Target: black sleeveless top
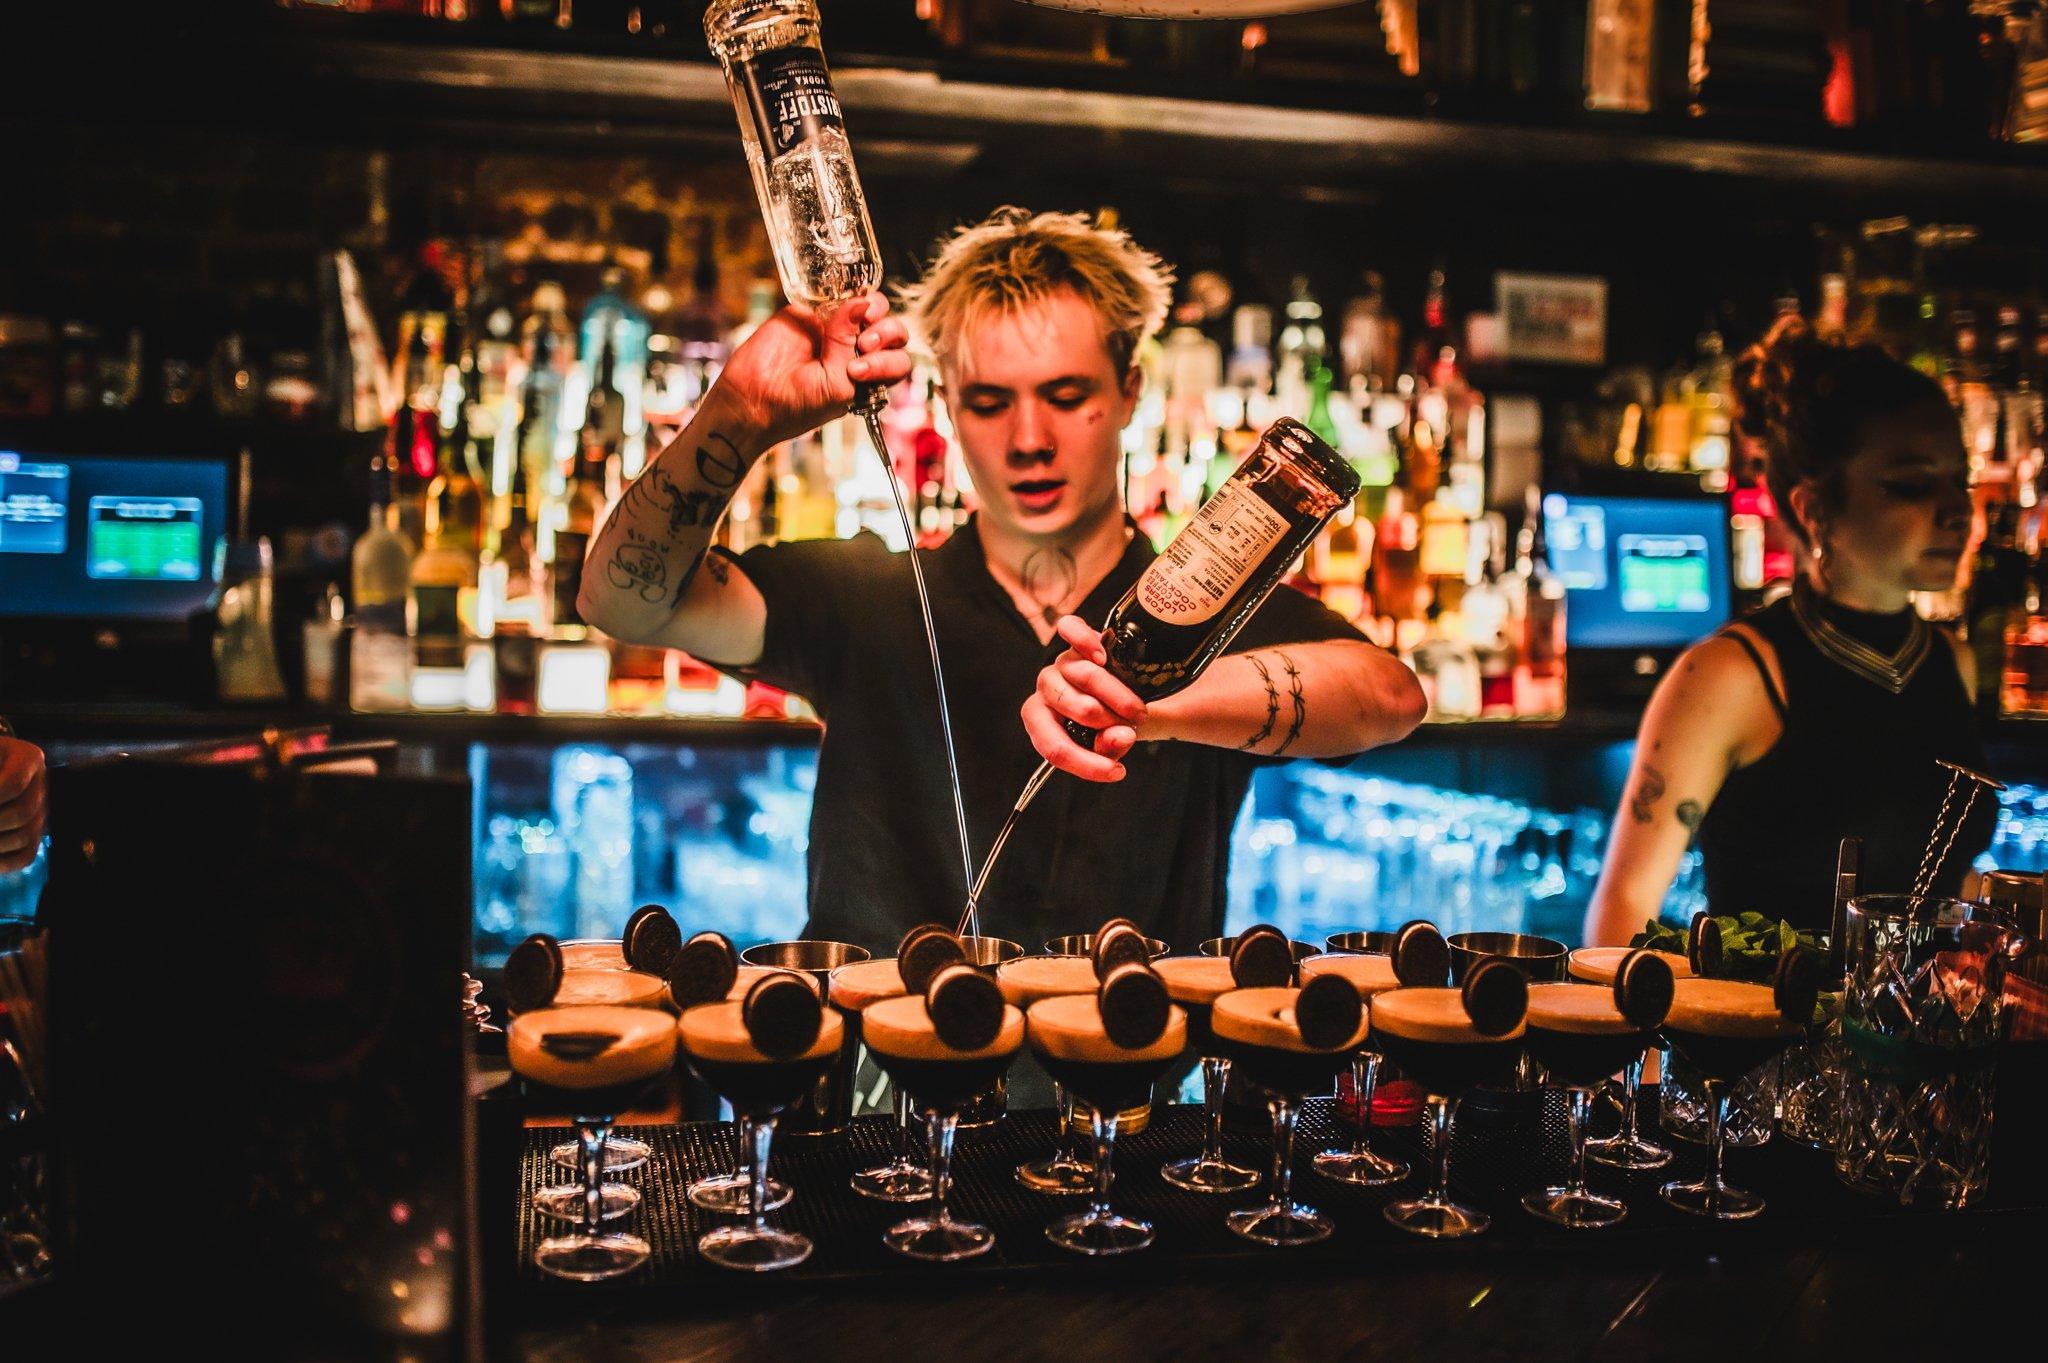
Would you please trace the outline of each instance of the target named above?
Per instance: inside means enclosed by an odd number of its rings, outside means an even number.
[[[1830,924],[1839,841],[1849,835],[1861,836],[1860,888],[1867,893],[1909,891],[1950,785],[1938,758],[1983,771],[1983,741],[1950,646],[1909,611],[1880,616],[1849,610],[1803,590],[1750,615],[1744,622],[1774,648],[1784,686],[1780,692],[1754,645],[1739,631],[1723,631],[1751,654],[1784,727],[1780,737],[1760,759],[1730,774],[1698,829],[1708,903],[1716,915],[1755,910],[1805,929],[1824,929]],[[1987,846],[1997,821],[1995,793],[1980,789],[1934,884],[1933,894],[1954,895],[1973,857]],[[1907,647],[1902,680],[1876,664]]]

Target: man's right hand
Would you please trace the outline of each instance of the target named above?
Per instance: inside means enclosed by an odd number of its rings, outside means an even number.
[[[735,351],[721,371],[714,392],[747,438],[739,443],[764,448],[792,438],[848,411],[859,384],[894,385],[910,373],[906,328],[879,291],[871,291],[822,318],[787,306],[763,322]]]
[[[0,736],[0,873],[18,872],[32,863],[46,828],[47,786],[44,755],[38,747],[23,740]]]

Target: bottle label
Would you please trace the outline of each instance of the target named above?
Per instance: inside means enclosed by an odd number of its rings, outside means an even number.
[[[1250,481],[1233,477],[1189,520],[1157,560],[1147,567],[1136,588],[1138,600],[1151,615],[1170,625],[1195,625],[1210,619],[1223,610],[1290,528],[1289,520],[1258,495]]]
[[[842,111],[819,48],[802,45],[764,51],[736,66],[770,161],[828,129],[843,129]]]

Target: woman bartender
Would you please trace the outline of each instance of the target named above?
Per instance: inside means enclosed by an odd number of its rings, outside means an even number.
[[[1981,769],[1984,755],[1970,702],[1977,680],[1969,650],[1913,613],[1908,594],[1951,588],[1972,527],[1968,467],[1956,417],[1938,384],[1875,346],[1825,343],[1792,316],[1783,320],[1735,366],[1738,424],[1767,451],[1767,485],[1803,550],[1792,593],[1690,649],[1660,685],[1644,716],[1603,874],[1587,913],[1588,943],[1622,944],[1656,916],[1687,845],[1699,837],[1709,905],[1717,915],[1754,910],[1810,930],[1830,923],[1836,857],[1843,836],[1862,837],[1861,883],[1872,891],[1907,891],[1941,809],[1947,775],[1938,758]],[[1980,798],[1935,883],[1935,893],[1952,894],[1995,823],[1995,803]]]

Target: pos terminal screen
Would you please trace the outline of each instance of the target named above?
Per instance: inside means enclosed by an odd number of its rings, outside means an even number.
[[[225,529],[229,477],[225,460],[201,458],[140,458],[36,454],[0,449],[0,617],[43,617],[120,620],[180,620],[205,605],[213,589],[212,548]]]
[[[1731,607],[1728,518],[1724,503],[1711,499],[1669,499],[1565,496],[1552,493],[1544,499],[1545,533],[1552,567],[1567,590],[1566,642],[1574,648],[1682,648],[1705,636],[1728,620]]]

